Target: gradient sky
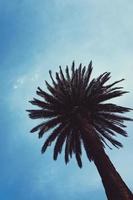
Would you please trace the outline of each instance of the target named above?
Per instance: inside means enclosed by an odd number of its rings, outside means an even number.
[[[127,79],[122,84],[130,93],[114,101],[121,105],[133,107],[133,83],[132,79],[133,61],[133,0],[100,0],[48,0],[15,0],[11,1],[7,0],[0,0],[0,94],[0,133],[1,138],[0,153],[0,200],[37,200],[51,199],[58,200],[78,200],[85,199],[102,200],[106,199],[100,178],[93,163],[89,162],[83,153],[83,168],[79,170],[74,158],[66,167],[64,163],[63,154],[56,162],[52,160],[52,147],[42,156],[40,152],[43,139],[39,140],[36,134],[30,134],[29,131],[38,122],[29,119],[25,110],[31,108],[28,102],[35,95],[35,91],[38,85],[44,88],[44,79],[49,80],[48,70],[57,71],[60,64],[64,68],[66,64],[70,65],[74,59],[77,65],[81,62],[86,66],[92,59],[94,68],[93,75],[97,76],[101,73],[108,71],[112,72],[112,81],[123,78]],[[124,143],[124,148],[119,150],[115,149],[107,152],[127,185],[133,190],[133,171],[131,166],[133,166],[133,131],[133,123],[127,123],[128,138],[119,137],[119,140]],[[128,116],[133,116],[131,112]]]

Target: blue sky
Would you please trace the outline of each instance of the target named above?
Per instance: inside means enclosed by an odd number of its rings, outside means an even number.
[[[83,156],[84,164],[82,170],[77,167],[75,160],[72,160],[68,166],[64,165],[63,154],[56,163],[52,159],[52,147],[47,151],[45,155],[41,155],[40,151],[43,140],[38,140],[37,135],[30,134],[29,130],[38,122],[29,120],[25,110],[30,107],[28,100],[31,100],[35,93],[37,86],[41,86],[45,88],[44,83],[44,79],[49,80],[48,71],[50,69],[54,71],[58,70],[59,65],[65,66],[66,64],[70,65],[74,59],[77,65],[81,62],[86,65],[92,59],[94,68],[93,75],[96,76],[105,71],[112,71],[112,81],[123,78],[127,79],[122,84],[126,90],[132,91],[130,93],[114,101],[122,105],[133,107],[133,94],[132,90],[133,86],[132,78],[133,60],[133,28],[132,24],[133,16],[133,1],[129,0],[117,0],[113,1],[105,0],[97,1],[99,0],[53,0],[49,1],[37,0],[25,0],[21,1],[17,0],[10,1],[4,0],[0,0],[0,83],[0,88],[1,92],[0,99],[0,131],[1,135],[0,156],[1,160],[0,169],[1,173],[0,180],[0,199],[5,200],[12,200],[16,199],[31,200],[53,199],[62,200],[70,199],[75,200],[86,199],[101,200],[106,199],[101,181],[93,163],[89,162],[84,154]],[[133,162],[133,142],[132,123],[127,123],[128,138],[118,138],[124,143],[124,148],[119,150],[107,151],[112,161],[123,178],[129,187],[133,190],[133,174],[132,170]],[[132,116],[131,112],[128,116]]]

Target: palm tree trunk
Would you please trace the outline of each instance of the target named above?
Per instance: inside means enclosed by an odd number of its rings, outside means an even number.
[[[84,143],[88,144],[88,145],[87,149],[89,153],[88,155],[92,154],[91,155],[90,160],[93,160],[101,177],[102,181],[108,200],[133,200],[133,194],[129,189],[122,179],[121,177],[116,170],[109,158],[105,152],[102,144],[100,140],[95,132],[91,126],[92,125],[85,127],[85,131],[83,135],[83,137]]]
[[[133,195],[131,191],[128,188],[120,176],[111,162],[109,158],[106,154],[103,148],[102,150],[98,152],[93,154],[93,160],[101,177],[105,190],[108,200],[133,200]]]

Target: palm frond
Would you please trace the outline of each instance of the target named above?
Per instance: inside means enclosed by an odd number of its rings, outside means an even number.
[[[56,138],[60,133],[64,127],[64,124],[59,124],[58,127],[56,127],[46,140],[42,147],[42,148],[41,152],[44,153],[49,145],[51,145],[51,144]]]
[[[126,107],[107,102],[105,102],[114,98],[119,97],[129,92],[123,91],[123,87],[118,86],[116,85],[125,79],[118,80],[110,84],[107,84],[111,77],[111,72],[105,72],[100,75],[96,78],[91,79],[92,69],[92,60],[87,67],[80,63],[77,69],[75,66],[75,62],[73,61],[70,71],[67,65],[65,69],[65,75],[60,65],[59,67],[59,72],[55,72],[55,78],[53,78],[51,70],[49,73],[51,80],[52,84],[45,81],[46,87],[47,85],[48,93],[39,87],[37,89],[36,94],[42,98],[42,100],[35,98],[29,102],[34,105],[40,108],[27,110],[31,119],[43,119],[42,123],[34,127],[31,131],[32,133],[37,132],[40,139],[47,131],[51,131],[51,132],[44,143],[42,147],[42,154],[46,151],[47,147],[50,146],[53,141],[55,141],[55,143],[53,155],[53,159],[56,160],[59,154],[62,152],[63,146],[65,143],[65,151],[64,153],[66,165],[74,153],[79,167],[82,167],[82,162],[81,158],[82,152],[82,145],[84,148],[86,153],[89,160],[93,160],[93,155],[98,153],[99,150],[105,148],[106,145],[111,149],[110,145],[114,146],[117,148],[122,147],[122,144],[114,138],[118,135],[118,134],[127,137],[126,126],[124,123],[126,121],[133,121],[132,119],[123,115],[125,113],[133,110],[133,109]]]
[[[62,133],[61,131],[56,141],[56,143],[54,149],[53,159],[56,160],[59,152],[60,154],[62,150],[62,147],[67,136],[68,133],[69,135],[69,128],[70,130],[69,124],[66,124],[66,125],[62,131]]]

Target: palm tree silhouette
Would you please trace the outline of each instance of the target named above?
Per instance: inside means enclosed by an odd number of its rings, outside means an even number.
[[[105,146],[111,148],[108,143],[118,148],[123,145],[113,137],[117,134],[124,136],[128,136],[124,128],[126,127],[123,123],[125,120],[130,121],[133,120],[122,115],[123,113],[128,112],[133,109],[110,103],[104,103],[106,101],[120,96],[128,92],[121,90],[123,87],[115,87],[116,84],[124,80],[123,79],[107,85],[106,83],[110,78],[110,73],[106,72],[95,78],[90,81],[90,77],[92,72],[92,62],[89,63],[88,67],[80,65],[76,70],[74,62],[72,62],[71,74],[67,65],[64,74],[60,66],[59,73],[56,73],[56,82],[53,78],[51,71],[49,73],[52,81],[52,85],[45,81],[48,91],[48,93],[44,91],[39,87],[36,93],[44,99],[42,101],[34,98],[30,103],[39,107],[41,109],[33,110],[27,110],[29,113],[29,117],[33,119],[39,119],[37,118],[45,119],[42,123],[32,129],[31,132],[37,132],[40,139],[46,132],[51,129],[51,133],[45,141],[41,151],[44,153],[49,145],[50,146],[52,142],[56,140],[53,153],[53,158],[55,161],[60,153],[65,142],[65,163],[67,164],[72,156],[72,154],[75,154],[78,166],[82,168],[82,162],[81,158],[83,145],[89,160],[94,162],[101,177],[104,188],[108,199],[111,200],[133,200],[133,195],[124,182],[118,173],[105,152]]]

